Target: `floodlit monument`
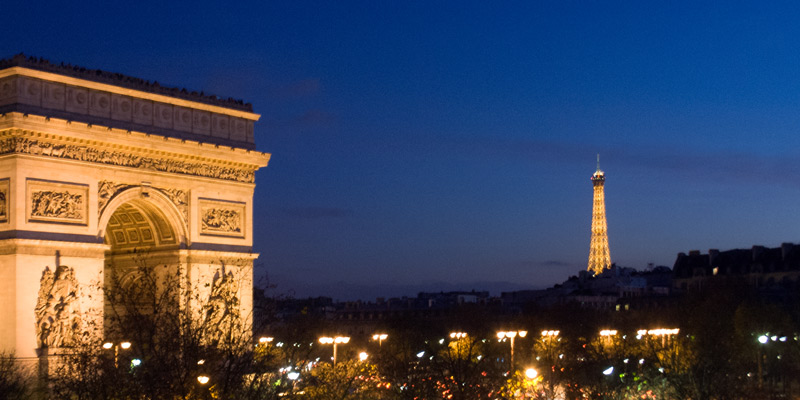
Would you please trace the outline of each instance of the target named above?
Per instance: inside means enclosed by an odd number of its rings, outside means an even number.
[[[604,188],[605,177],[604,173],[600,168],[598,154],[597,159],[597,169],[591,178],[594,192],[593,197],[593,205],[590,246],[590,251],[587,270],[596,275],[611,267],[610,251],[609,248],[605,205]]]
[[[255,151],[253,127],[259,117],[248,103],[167,87],[123,75],[53,63],[20,55],[0,62],[0,350],[24,359],[69,346],[86,323],[102,324],[104,308],[103,286],[108,284],[113,267],[120,282],[136,280],[135,259],[145,253],[150,261],[179,270],[189,285],[208,288],[200,295],[219,303],[206,318],[214,318],[214,326],[226,326],[225,318],[233,315],[243,318],[245,328],[252,311],[252,220],[255,171],[268,163],[270,155]]]

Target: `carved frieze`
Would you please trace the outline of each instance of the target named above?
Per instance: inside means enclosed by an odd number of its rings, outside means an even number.
[[[133,186],[133,185],[119,183],[108,181],[98,181],[98,215],[102,215],[102,213],[110,200],[122,191],[129,188]]]
[[[57,267],[55,274],[47,267],[41,277],[37,303],[35,310],[37,343],[39,348],[52,347],[56,348],[71,346],[75,343],[81,329],[81,322],[79,304],[79,287],[72,268],[63,265]]]
[[[200,233],[204,235],[239,237],[245,237],[245,203],[219,200],[205,199],[200,198],[199,201]]]
[[[169,188],[156,188],[167,196],[170,200],[178,209],[182,213],[185,222],[188,222],[188,205],[189,195],[188,191],[183,190],[179,189]]]
[[[88,221],[88,185],[32,179],[28,179],[27,186],[28,220],[39,222],[53,222],[85,225]]]
[[[228,180],[253,184],[255,175],[254,170],[219,166],[202,163],[195,163],[172,159],[148,157],[131,154],[125,151],[116,151],[100,149],[82,145],[75,145],[57,144],[35,139],[31,139],[23,137],[11,137],[0,141],[0,154],[28,154],[55,157],[111,165],[154,170],[157,171]]]
[[[10,199],[9,186],[9,179],[2,179],[0,182],[0,223],[8,222],[9,216],[10,204],[8,203]]]
[[[137,186],[134,184],[123,183],[108,181],[100,181],[98,184],[98,215],[102,215],[109,201],[125,190]],[[165,188],[153,187],[157,190],[164,194],[176,207],[181,213],[185,222],[188,222],[188,212],[189,192],[185,190],[173,188]]]
[[[220,276],[213,282],[211,295],[207,304],[204,325],[207,337],[212,342],[220,342],[238,337],[241,325],[240,312],[240,307],[238,295],[239,287],[235,277],[231,272],[225,273],[221,271]]]

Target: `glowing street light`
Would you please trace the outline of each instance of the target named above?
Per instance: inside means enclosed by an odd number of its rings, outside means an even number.
[[[681,331],[677,328],[671,329],[658,328],[660,329],[654,329],[646,331],[648,335],[661,336],[665,336],[676,335]]]
[[[461,332],[451,332],[450,334],[450,338],[453,339],[460,339],[465,338],[469,335],[467,333]]]
[[[501,340],[505,338],[510,338],[510,354],[511,370],[515,369],[514,368],[514,342],[516,335],[523,339],[527,335],[527,331],[522,330],[520,331],[497,331],[497,337]]]
[[[379,342],[379,348],[382,344],[382,341],[387,339],[388,338],[388,334],[384,333],[380,333],[378,334],[374,334],[372,337],[373,340]]]
[[[335,367],[337,355],[337,345],[341,343],[342,344],[346,344],[350,341],[350,337],[337,336],[335,337],[320,337],[318,341],[322,344],[333,344],[333,364]]]
[[[197,381],[202,385],[204,385],[208,383],[210,379],[209,376],[205,375],[201,375],[197,377]]]
[[[359,355],[359,361],[363,362],[367,360],[368,356],[368,353],[364,352],[360,352]]]
[[[527,379],[534,379],[538,376],[538,372],[536,369],[532,368],[527,368],[525,371],[525,375]]]
[[[666,341],[673,335],[677,335],[681,330],[677,328],[668,329],[662,328],[657,329],[643,330],[638,330],[636,338],[639,339],[646,335],[652,336],[661,337],[662,342],[662,346],[666,346]]]
[[[272,337],[260,337],[259,339],[259,343],[262,344],[267,345],[265,344],[270,343],[274,341],[274,338]]]
[[[602,345],[606,346],[610,346],[613,342],[613,336],[614,338],[617,334],[617,330],[605,329],[599,332],[601,339],[601,341]]]
[[[127,350],[131,347],[131,343],[126,341],[116,344],[112,342],[107,342],[103,343],[102,347],[107,350],[114,348],[114,362],[115,368],[118,368],[118,363],[119,349]]]

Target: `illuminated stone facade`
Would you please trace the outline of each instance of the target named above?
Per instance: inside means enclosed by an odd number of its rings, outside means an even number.
[[[19,357],[34,357],[43,350],[68,346],[76,331],[89,321],[102,323],[103,304],[102,286],[108,284],[109,268],[122,268],[131,261],[133,251],[146,251],[153,262],[181,269],[191,285],[208,288],[206,296],[217,302],[234,297],[237,310],[227,310],[222,317],[240,314],[246,327],[252,310],[252,229],[254,172],[268,163],[269,155],[254,150],[253,124],[259,117],[248,104],[165,87],[121,75],[18,57],[0,61],[0,352],[13,352]]]
[[[610,268],[611,263],[608,239],[607,225],[605,209],[604,184],[605,180],[604,172],[599,168],[599,154],[598,157],[598,164],[596,172],[592,175],[591,180],[594,188],[593,203],[590,250],[587,270],[592,272],[596,275],[602,273],[605,269]]]

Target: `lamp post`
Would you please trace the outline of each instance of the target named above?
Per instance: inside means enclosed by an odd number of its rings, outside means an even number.
[[[666,345],[667,341],[671,338],[672,335],[676,335],[680,332],[680,328],[675,328],[667,329],[663,328],[654,329],[646,330],[642,329],[637,331],[637,340],[645,335],[661,337],[662,347]]]
[[[515,337],[518,336],[523,339],[527,334],[527,331],[522,330],[520,331],[498,331],[497,334],[498,339],[501,340],[505,338],[510,338],[510,360],[511,366],[510,370],[514,370],[514,345]]]
[[[350,337],[337,336],[335,337],[320,337],[318,341],[322,344],[333,344],[333,364],[335,367],[337,355],[337,345],[341,343],[341,344],[345,344],[349,342]]]
[[[131,347],[131,343],[126,341],[115,344],[115,343],[111,342],[105,342],[102,346],[103,348],[108,350],[113,347],[114,351],[114,364],[115,368],[118,368],[118,363],[119,349],[127,350]]]
[[[547,356],[547,360],[550,365],[547,371],[547,381],[544,387],[548,391],[550,396],[554,394],[556,389],[553,381],[553,377],[557,358],[555,356],[554,351],[553,340],[560,341],[558,337],[560,333],[560,330],[543,330],[541,333],[543,345],[545,346],[545,352]]]
[[[767,333],[758,337],[759,346],[757,346],[757,365],[758,371],[757,369],[758,378],[757,382],[759,390],[763,388],[763,363],[762,358],[763,360],[762,350],[760,345],[768,344],[770,338]]]
[[[450,338],[453,339],[458,339],[465,338],[468,336],[467,333],[463,332],[451,332],[450,334]]]
[[[617,334],[617,330],[605,329],[599,332],[600,337],[602,342],[604,346],[609,346],[613,343],[613,339]]]
[[[388,338],[388,334],[382,333],[377,333],[379,334],[374,334],[372,337],[372,339],[379,342],[379,347],[381,347],[382,343],[382,341]]]

